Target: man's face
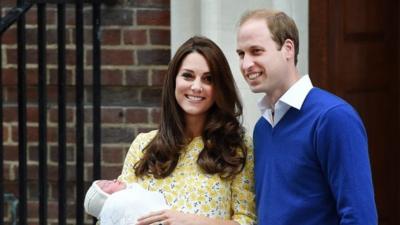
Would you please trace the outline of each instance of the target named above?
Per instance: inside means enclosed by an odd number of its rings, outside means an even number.
[[[243,23],[240,27],[237,34],[237,52],[240,59],[240,68],[243,75],[251,90],[256,93],[266,93],[273,96],[276,92],[282,92],[281,89],[285,89],[285,78],[288,68],[284,47],[279,50],[277,44],[272,40],[270,31],[265,20],[261,19],[250,19]]]
[[[122,190],[126,188],[126,186],[124,183],[117,180],[100,180],[95,183],[100,187],[101,191],[102,190],[108,194],[111,194],[118,191]]]

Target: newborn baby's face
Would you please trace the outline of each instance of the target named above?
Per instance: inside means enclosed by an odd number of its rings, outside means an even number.
[[[95,183],[101,188],[99,189],[101,189],[105,192],[109,194],[111,194],[118,191],[122,190],[126,188],[126,186],[124,183],[117,180],[100,180]]]

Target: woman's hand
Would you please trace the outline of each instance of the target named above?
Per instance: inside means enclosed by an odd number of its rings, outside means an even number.
[[[174,210],[168,209],[169,210],[164,210],[153,212],[149,214],[138,219],[137,224],[135,225],[148,225],[152,224],[156,225],[160,224],[165,225],[189,225],[202,224],[201,222],[204,218],[200,216],[196,216],[196,215],[179,212]]]
[[[208,218],[208,217],[180,212],[170,209],[164,210],[153,212],[140,218],[139,218],[136,225],[239,225],[238,223],[232,220],[225,220]]]

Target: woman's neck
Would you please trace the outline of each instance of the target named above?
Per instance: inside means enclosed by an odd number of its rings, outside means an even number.
[[[201,136],[204,128],[204,124],[206,119],[206,116],[196,116],[194,117],[190,116],[186,116],[186,127],[185,129],[186,135],[188,138],[192,138],[196,137]]]

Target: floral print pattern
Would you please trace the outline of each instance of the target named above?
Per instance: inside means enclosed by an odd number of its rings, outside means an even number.
[[[144,149],[154,137],[158,131],[155,130],[148,133],[140,133],[131,145],[126,157],[122,172],[118,179],[128,183],[137,182],[145,188],[151,191],[158,191],[163,194],[167,202],[173,209],[187,213],[192,213],[205,216],[212,218],[227,219],[232,219],[242,225],[255,224],[255,206],[254,193],[253,170],[253,151],[251,138],[246,137],[245,142],[248,149],[248,156],[244,170],[232,180],[225,180],[220,178],[219,175],[211,175],[203,172],[196,162],[199,154],[204,146],[203,142],[201,137],[196,137],[186,146],[181,155],[176,168],[168,177],[161,179],[156,179],[151,176],[147,176],[139,178],[135,176],[133,165],[141,158]]]

